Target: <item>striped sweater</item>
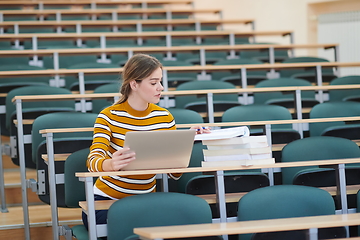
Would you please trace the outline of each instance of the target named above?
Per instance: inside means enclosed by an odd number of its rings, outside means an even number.
[[[87,162],[88,169],[92,172],[96,172],[103,171],[102,164],[105,159],[112,158],[112,154],[123,147],[125,133],[129,131],[142,131],[165,130],[172,130],[176,129],[173,116],[165,109],[153,104],[149,104],[149,108],[144,111],[138,111],[131,108],[127,101],[123,103],[114,105],[106,108],[99,113],[94,126],[94,133],[93,140]],[[99,177],[95,183],[94,188],[94,193],[115,199],[119,199],[127,196],[147,193],[155,191],[156,185],[155,175],[151,174],[145,175],[117,176],[111,176]],[[169,176],[175,179],[179,178],[182,174],[174,175]]]

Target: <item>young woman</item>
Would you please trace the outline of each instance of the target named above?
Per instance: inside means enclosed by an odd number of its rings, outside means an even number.
[[[172,130],[176,129],[174,118],[167,110],[156,105],[160,100],[161,94],[163,87],[161,83],[162,79],[162,64],[155,58],[145,54],[137,54],[128,60],[124,67],[122,75],[123,82],[120,91],[122,95],[120,100],[111,106],[106,108],[100,112],[94,126],[94,136],[87,162],[89,171],[95,172],[102,171],[118,171],[136,158],[135,152],[128,148],[123,148],[124,139],[127,131],[142,131],[165,130]],[[95,200],[118,199],[133,195],[149,193],[155,191],[156,185],[155,175],[151,174],[141,175],[121,177],[122,176],[113,177],[107,176],[103,177],[99,177],[94,185]],[[107,210],[96,211],[96,220],[98,224],[105,224],[107,217]],[[190,129],[197,129],[197,134],[211,132],[201,126],[194,126]],[[178,179],[182,174],[168,174],[171,178]],[[85,226],[88,227],[87,217],[83,212],[83,221]]]

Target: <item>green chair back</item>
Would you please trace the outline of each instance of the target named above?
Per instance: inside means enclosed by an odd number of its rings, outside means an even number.
[[[60,88],[47,86],[34,85],[30,86],[21,87],[11,90],[6,97],[6,127],[10,133],[10,137],[15,139],[17,143],[17,128],[13,120],[16,119],[16,105],[11,101],[15,96],[36,95],[53,95],[72,94],[69,90]],[[23,119],[34,119],[41,115],[53,112],[64,112],[75,111],[75,100],[62,100],[60,101],[44,101],[22,102],[22,115]],[[31,143],[25,142],[24,145],[25,151],[25,166],[29,168],[36,168],[31,156]],[[11,158],[14,164],[19,165],[19,148],[15,146],[16,152],[11,154]],[[31,135],[32,129],[32,124],[23,125],[23,135]]]
[[[287,77],[300,78],[314,82],[316,83],[316,68],[314,67],[312,68],[307,68],[303,69],[299,68],[289,69],[283,69],[279,71],[281,77]],[[327,59],[323,58],[307,56],[303,56],[305,57],[297,57],[289,58],[284,60],[283,63],[296,63],[315,62],[329,62]],[[336,77],[332,68],[322,68],[322,74],[323,82],[329,82]]]
[[[189,109],[177,108],[168,108],[168,110],[173,116],[175,120],[176,124],[201,124],[204,122],[202,116],[197,112]]]
[[[201,124],[204,122],[201,115],[195,111],[189,109],[177,108],[168,108],[168,110],[173,116],[175,120],[176,124]],[[184,173],[179,180],[168,179],[170,191],[180,192],[185,193],[185,187],[187,180],[194,176],[196,176],[203,173]],[[194,144],[190,160],[189,167],[201,167],[201,162],[204,158],[203,157],[202,149],[206,146],[203,146],[201,142],[194,142]],[[176,129],[182,129],[181,127]],[[188,128],[182,128],[185,129],[190,129]]]
[[[302,161],[321,160],[332,159],[355,158],[360,157],[360,150],[356,143],[348,139],[336,137],[322,136],[314,136],[293,141],[285,146],[282,151],[282,162],[293,162]],[[333,169],[316,167],[302,167],[282,168],[282,178],[283,184],[293,184],[297,177],[301,174],[306,174],[308,173],[313,175],[313,182],[310,182],[312,186],[335,186],[335,173]],[[320,174],[323,172],[329,172],[324,178],[315,178],[316,171]],[[348,164],[345,166],[358,166],[358,164]]]
[[[241,77],[241,73],[239,69],[235,69],[231,70],[221,71],[216,71],[212,73],[212,79],[215,80],[230,82],[237,86],[242,86]],[[264,63],[258,60],[245,58],[239,58],[237,59],[225,59],[215,62],[214,65],[237,65],[258,64],[262,64]],[[262,80],[266,79],[267,77],[267,71],[263,70],[247,70],[247,85],[253,85]]]
[[[13,56],[11,57],[0,57],[0,62],[1,66],[0,70],[3,71],[7,71],[11,70],[11,68],[18,68],[18,65],[23,66],[26,68],[28,68],[30,59],[28,56],[24,56],[16,57],[18,56]],[[14,66],[9,69],[5,67],[2,67],[5,65],[10,65]],[[7,49],[9,50],[12,48],[10,47]],[[0,43],[0,47],[1,45],[3,43]]]
[[[329,90],[329,100],[332,101],[346,101],[350,100],[350,102],[352,98],[356,98],[359,99],[360,97],[360,89],[341,89],[337,90]],[[360,84],[360,75],[355,75],[351,76],[346,76],[333,79],[330,83],[330,85],[347,85]]]
[[[114,98],[109,98],[111,99],[93,99],[92,102],[92,112],[94,113],[98,113],[103,109],[113,104],[114,102]],[[119,93],[120,91],[120,82],[116,83],[105,84],[98,87],[94,90],[94,93]]]
[[[223,113],[222,118],[222,122],[230,122],[253,121],[280,120],[291,120],[292,118],[291,114],[287,108],[280,106],[276,105],[256,104],[246,105],[234,107],[227,110]],[[271,125],[272,135],[272,144],[283,143],[287,143],[300,138],[299,132],[293,129],[291,124],[277,124]],[[256,126],[248,126],[250,129],[251,135],[264,134],[262,127]]]
[[[242,170],[240,171],[226,171],[224,174],[224,179],[225,193],[234,193],[249,192],[255,189],[263,187],[269,186],[270,182],[268,176],[260,170]],[[189,179],[186,184],[185,193],[195,195],[216,194],[216,188],[215,179],[213,175],[207,175],[199,174]],[[227,217],[237,217],[237,203],[230,202],[226,203],[226,207]],[[220,217],[220,212],[217,204],[210,204],[212,211],[212,215],[213,219]]]
[[[93,127],[97,116],[97,114],[93,113],[71,112],[56,112],[42,115],[36,118],[33,124],[32,141],[32,156],[34,161],[38,161],[40,156],[38,151],[40,146],[45,144],[45,138],[38,132],[43,129],[64,128],[72,128]],[[89,132],[72,132],[54,133],[53,136],[54,142],[58,139],[75,139],[92,139],[93,134],[90,130]]]
[[[168,86],[172,88],[177,87],[181,84],[187,82],[191,81],[195,81],[197,78],[197,73],[195,72],[179,72],[169,71],[167,72],[168,76]],[[185,61],[177,60],[160,60],[163,66],[167,67],[170,66],[192,66],[194,65]]]
[[[290,92],[274,91],[272,92],[258,92],[254,93],[254,103],[259,104],[271,104],[280,105],[286,107],[295,108],[295,92]],[[278,78],[274,79],[263,80],[255,85],[256,88],[280,87],[297,86],[311,86],[310,82],[306,80],[293,78]],[[302,91],[301,95],[302,103],[303,107],[311,107],[319,103],[315,98],[315,91]]]
[[[186,194],[169,192],[153,192],[155,193],[150,193],[131,196],[121,199],[112,204],[108,212],[108,221],[107,225],[108,235],[107,240],[115,240],[124,239],[134,234],[132,229],[139,227],[165,226],[191,224],[210,223],[212,222],[211,211],[209,205],[204,199],[194,196]]]
[[[79,201],[85,201],[86,199],[84,182],[79,181],[79,178],[75,176],[75,173],[80,172],[87,172],[88,170],[86,166],[87,157],[89,153],[89,148],[84,148],[86,149],[79,150],[69,155],[65,162],[64,167],[64,176],[65,200],[65,204],[67,208],[79,208]],[[87,230],[83,224],[79,224],[71,227],[73,237],[79,240],[88,240],[89,234]]]
[[[64,164],[64,170],[65,202],[66,206],[70,208],[79,208],[79,201],[85,201],[86,199],[84,182],[79,181],[79,178],[75,176],[75,173],[80,172],[89,172],[86,163],[88,155],[90,151],[89,148],[85,148],[74,152],[68,156]]]
[[[256,49],[252,50],[241,50],[238,55],[242,58],[256,59],[265,63],[269,63],[270,62],[269,49]],[[274,51],[274,61],[277,62],[282,62],[286,59],[289,58],[288,50],[284,50],[276,49]],[[258,42],[256,43],[249,43],[249,45],[256,45],[271,44],[275,44],[273,43]]]
[[[41,86],[48,86],[50,77],[21,77],[17,77],[1,78],[0,87],[0,93],[7,93],[16,88],[27,86],[34,86],[32,85]],[[28,57],[13,57],[9,58],[0,58],[0,71],[6,71],[29,70],[43,70],[44,68],[33,66],[28,65],[28,61],[29,61]],[[6,126],[6,111],[0,112],[0,116],[1,134],[6,136],[10,136],[10,130]],[[6,96],[2,96],[4,97],[0,97],[0,106],[4,106],[6,109]]]
[[[190,160],[189,167],[201,167],[201,163],[204,159],[203,153],[203,149],[207,149],[205,148],[207,147],[200,142],[195,142],[193,146],[192,152]],[[174,184],[176,187],[176,192],[185,193],[187,184],[188,184],[188,181],[194,177],[198,176],[203,174],[200,172],[196,173],[184,173],[179,180],[176,180]]]
[[[47,165],[42,158],[41,155],[47,153],[46,140],[38,131],[45,129],[62,128],[72,128],[93,127],[97,116],[98,115],[93,113],[71,112],[56,112],[42,115],[36,118],[33,124],[32,141],[32,158],[36,165],[37,172],[45,172],[45,177],[48,173],[48,169]],[[90,147],[93,137],[93,131],[87,132],[73,132],[53,133],[54,154],[63,153],[72,153],[78,150]],[[64,189],[64,184],[56,184],[57,202],[58,207],[66,207]],[[38,198],[46,204],[50,204],[50,196],[48,186],[48,178],[46,176],[45,180],[45,190]],[[56,173],[59,174],[64,173],[64,161],[56,161],[55,164]],[[41,178],[38,174],[38,182],[40,182]]]
[[[11,101],[15,96],[36,95],[43,95],[66,94],[73,94],[69,90],[61,88],[53,87],[46,85],[42,86],[29,86],[21,87],[11,90],[8,94],[6,98],[6,125],[9,130],[13,120],[16,115],[16,105]],[[63,101],[46,101],[24,102],[22,103],[22,107],[23,115],[29,112],[35,111],[39,111],[50,112],[56,110],[56,109],[64,111],[75,111],[75,100],[65,100]]]
[[[328,215],[335,214],[335,205],[332,196],[325,190],[307,186],[285,185],[275,185],[262,188],[256,189],[248,193],[239,200],[238,205],[238,212],[237,221],[243,221],[284,218],[297,217]],[[262,239],[304,239],[302,238],[283,238],[290,232],[280,232],[279,238],[274,238],[272,237],[274,233],[269,234],[267,238],[257,238],[256,234],[249,234],[239,235],[239,240]],[[343,235],[345,232],[343,228],[340,228],[340,231]],[[261,233],[260,235],[267,233]],[[280,237],[282,233],[282,238]]]
[[[26,63],[23,63],[24,60],[22,60],[16,59],[20,62],[13,62],[17,60],[15,59],[13,60],[9,60],[10,64],[6,64],[0,65],[0,71],[13,71],[34,70],[34,71],[41,70],[45,70],[45,68],[36,66],[31,66]],[[13,83],[17,82],[34,83],[40,83],[44,84],[49,85],[50,76],[46,76],[42,77],[42,76],[33,77],[25,76],[26,77],[19,75],[21,76],[17,77],[1,78],[1,83]],[[27,84],[25,85],[29,85],[31,84]]]
[[[93,75],[89,74],[84,76],[85,90],[93,90],[98,87],[104,84],[114,83],[118,83],[120,77],[119,73],[105,73],[100,75],[98,74]],[[101,63],[95,62],[90,62],[86,61],[88,62],[83,62],[69,66],[69,69],[78,69],[99,68],[118,68],[118,65],[114,64]],[[77,76],[67,76],[66,79],[66,88],[73,91],[75,90],[79,90],[79,81]]]
[[[325,102],[317,105],[312,108],[310,112],[310,118],[324,118],[341,117],[345,117],[360,116],[360,102],[344,101],[339,102]],[[350,128],[359,127],[359,124],[347,124],[343,121],[338,121],[336,122],[330,122],[310,123],[309,128],[310,136],[317,136],[326,135],[328,131],[334,130],[337,128],[344,128],[342,129]],[[353,133],[353,138],[349,136],[343,135],[343,137],[353,139],[359,139],[358,135],[358,131]]]
[[[210,80],[208,81],[204,81],[196,80],[198,81],[187,82],[182,84],[178,86],[176,90],[195,90],[216,89],[235,89],[234,85],[230,83]],[[188,108],[193,105],[200,104],[206,107],[206,95],[201,96],[191,95],[185,96],[175,96],[175,104],[176,108]],[[240,105],[238,101],[238,96],[235,92],[235,94],[213,94],[214,104],[220,103],[219,104],[233,103],[234,104]],[[216,111],[216,106],[214,106],[214,107]]]

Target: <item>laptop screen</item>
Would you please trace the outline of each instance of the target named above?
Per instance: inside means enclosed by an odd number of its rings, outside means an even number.
[[[125,138],[124,146],[129,148],[136,153],[136,159],[123,168],[122,170],[135,170],[150,169],[173,168],[186,168],[189,164],[195,137],[195,130],[161,130],[159,131],[134,131],[126,133]]]

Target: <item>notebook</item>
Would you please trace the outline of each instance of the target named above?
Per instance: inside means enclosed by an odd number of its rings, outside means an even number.
[[[136,153],[136,159],[123,168],[121,170],[136,170],[151,169],[174,168],[186,168],[189,164],[195,137],[195,130],[161,130],[157,131],[132,131],[126,133],[125,138],[124,146],[130,147],[130,149]]]

